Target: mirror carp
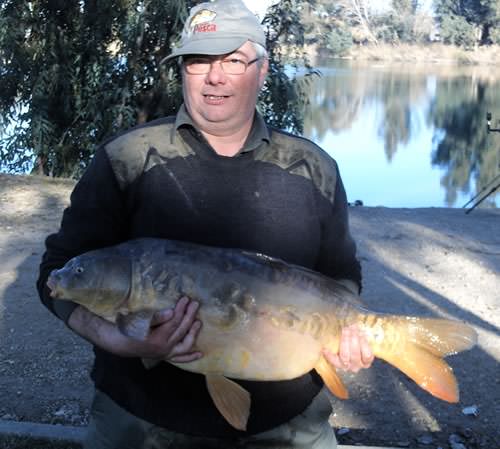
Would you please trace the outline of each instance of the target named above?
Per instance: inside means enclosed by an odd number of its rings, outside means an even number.
[[[72,259],[62,268],[52,272],[47,282],[53,298],[78,303],[98,315],[115,323],[124,334],[137,339],[144,339],[148,334],[152,317],[156,311],[173,306],[184,295],[200,303],[198,318],[203,323],[195,347],[203,353],[203,357],[193,362],[174,364],[180,368],[205,375],[208,390],[218,410],[234,428],[245,430],[249,416],[251,399],[249,393],[231,379],[270,381],[293,379],[315,369],[333,394],[344,399],[348,397],[348,393],[338,374],[322,355],[323,347],[337,354],[342,328],[355,323],[367,337],[375,356],[395,366],[432,395],[449,402],[457,402],[459,397],[458,386],[451,367],[444,361],[443,357],[472,348],[478,339],[475,330],[465,323],[445,319],[382,314],[371,311],[361,306],[360,298],[340,283],[317,272],[261,254],[237,249],[218,248],[164,239],[140,238],[114,246],[87,252]]]

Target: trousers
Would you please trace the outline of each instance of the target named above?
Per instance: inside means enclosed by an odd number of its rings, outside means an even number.
[[[257,434],[234,439],[225,439],[194,436],[177,433],[154,425],[134,416],[119,406],[103,392],[96,390],[92,405],[88,430],[83,449],[268,449],[337,449],[337,443],[333,429],[330,425],[328,420],[332,410],[331,403],[324,388],[314,399],[308,408],[302,413],[288,422],[270,430]]]

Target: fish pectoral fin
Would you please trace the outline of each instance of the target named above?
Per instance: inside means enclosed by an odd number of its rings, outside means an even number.
[[[242,431],[246,430],[248,420],[250,412],[251,400],[249,392],[235,382],[221,375],[212,375],[208,374],[206,378],[207,387],[211,397],[216,407],[219,411],[230,424],[237,429]]]
[[[149,334],[151,322],[153,316],[155,312],[150,310],[145,310],[143,311],[133,312],[129,314],[123,314],[119,313],[116,318],[116,323],[120,331],[125,335],[138,340],[145,340]]]
[[[315,368],[318,373],[331,393],[341,399],[348,399],[349,395],[346,388],[335,369],[323,356],[321,356]]]

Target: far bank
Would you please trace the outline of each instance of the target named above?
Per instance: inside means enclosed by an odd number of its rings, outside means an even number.
[[[400,44],[394,45],[384,44],[353,45],[342,55],[335,55],[320,49],[316,46],[312,45],[307,48],[307,53],[313,65],[318,58],[332,58],[336,57],[346,59],[372,61],[397,62],[430,63],[466,65],[476,65],[493,66],[500,65],[500,45],[481,46],[472,49],[436,43],[426,45],[406,44]]]

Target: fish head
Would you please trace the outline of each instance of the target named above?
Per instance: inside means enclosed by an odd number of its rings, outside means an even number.
[[[51,291],[50,294],[53,299],[68,300],[77,303],[102,316],[111,315],[122,308],[130,295],[131,285],[132,262],[128,258],[115,254],[102,254],[98,255],[91,252],[72,258],[63,267],[52,271],[47,281],[47,285]]]

